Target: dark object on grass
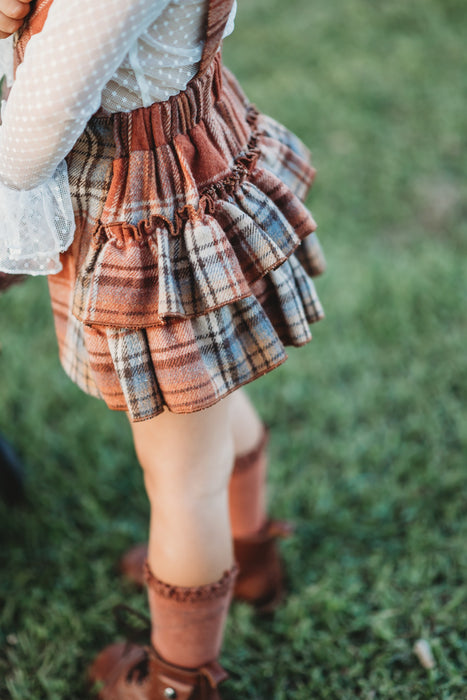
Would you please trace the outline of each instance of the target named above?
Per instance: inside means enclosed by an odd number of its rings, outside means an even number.
[[[21,462],[8,442],[0,435],[0,494],[9,505],[14,505],[24,500],[24,471]]]
[[[24,281],[26,277],[24,275],[20,275],[8,274],[0,271],[0,292],[4,291],[13,285]]]

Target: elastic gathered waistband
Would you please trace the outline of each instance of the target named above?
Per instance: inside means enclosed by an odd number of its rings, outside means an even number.
[[[197,124],[204,120],[212,111],[213,106],[222,95],[222,79],[221,52],[218,51],[209,68],[201,77],[196,76],[191,80],[186,89],[162,102],[156,102],[147,107],[142,107],[129,112],[119,112],[111,114],[102,109],[97,112],[93,119],[111,119],[114,124],[114,133],[117,151],[116,157],[123,157],[133,151],[153,150],[158,147],[171,142],[176,136],[187,134]]]

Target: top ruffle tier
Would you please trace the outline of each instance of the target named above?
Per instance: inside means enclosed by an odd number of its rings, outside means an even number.
[[[73,314],[86,324],[133,328],[165,324],[168,319],[196,317],[251,295],[254,283],[284,263],[308,236],[312,236],[307,247],[309,254],[299,257],[309,276],[320,274],[325,266],[318,242],[313,246],[316,223],[303,202],[314,177],[307,149],[296,136],[249,105],[231,75],[227,71],[222,72],[223,90],[219,90],[220,66],[217,60],[213,68],[211,102],[207,104],[206,91],[198,88],[199,95],[184,94],[160,105],[135,111],[129,115],[115,115],[115,140],[117,147],[113,178],[101,219],[94,233],[93,244],[76,286]],[[115,288],[121,292],[116,300]]]

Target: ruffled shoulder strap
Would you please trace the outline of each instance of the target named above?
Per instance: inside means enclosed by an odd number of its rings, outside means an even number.
[[[206,72],[210,65],[222,41],[223,35],[232,9],[234,5],[235,0],[210,0],[208,9],[204,47],[199,70],[197,78]]]

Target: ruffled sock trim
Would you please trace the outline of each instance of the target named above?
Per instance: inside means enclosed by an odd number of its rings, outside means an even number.
[[[151,570],[147,561],[145,563],[145,580],[148,587],[155,593],[163,598],[173,600],[179,602],[188,602],[192,603],[201,602],[218,599],[224,597],[232,588],[234,582],[238,574],[238,568],[235,563],[230,570],[226,570],[217,582],[212,583],[201,586],[187,587],[178,586],[166,583],[157,578]]]

